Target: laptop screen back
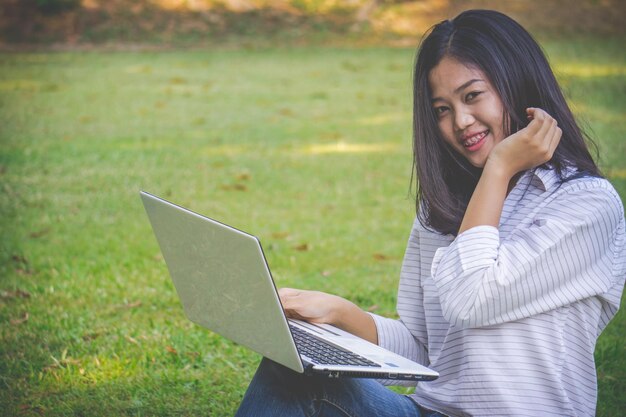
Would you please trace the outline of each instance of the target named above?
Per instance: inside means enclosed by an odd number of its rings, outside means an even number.
[[[303,366],[289,332],[288,325],[258,239],[253,236],[187,210],[145,192],[141,192],[142,200],[186,315],[192,321],[290,368],[303,373]]]

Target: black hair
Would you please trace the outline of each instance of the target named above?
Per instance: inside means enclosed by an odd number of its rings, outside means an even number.
[[[565,175],[568,168],[575,168],[575,175],[602,176],[587,147],[586,140],[590,140],[577,124],[546,58],[537,42],[520,24],[502,13],[489,10],[467,10],[451,20],[444,21],[432,27],[426,34],[417,52],[414,74],[413,138],[414,144],[414,168],[417,179],[416,207],[420,220],[425,227],[443,234],[457,234],[468,204],[482,171],[472,165],[443,141],[431,100],[432,96],[428,78],[431,70],[446,56],[480,70],[486,75],[502,101],[505,113],[504,130],[507,135],[518,131],[527,125],[526,111],[527,107],[539,107],[555,119],[562,131],[561,140],[551,160],[543,166],[555,170],[561,181],[566,181]]]

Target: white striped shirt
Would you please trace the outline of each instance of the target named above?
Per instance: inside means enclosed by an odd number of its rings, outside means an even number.
[[[626,275],[625,219],[621,199],[606,179],[588,177],[570,180],[561,184],[553,171],[538,168],[523,175],[505,200],[499,227],[477,226],[455,237],[426,230],[416,219],[411,233],[401,273],[397,304],[400,321],[374,315],[380,345],[439,371],[440,379],[419,384],[413,396],[423,406],[453,416],[594,416],[597,396],[597,384],[593,352],[597,337],[618,309]]]

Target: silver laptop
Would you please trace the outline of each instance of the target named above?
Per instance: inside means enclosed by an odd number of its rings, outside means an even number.
[[[286,318],[259,241],[256,237],[181,207],[142,191],[141,197],[186,315],[190,320],[299,373],[322,374],[331,377],[353,377],[420,381],[437,379],[439,373],[330,325],[313,324]]]

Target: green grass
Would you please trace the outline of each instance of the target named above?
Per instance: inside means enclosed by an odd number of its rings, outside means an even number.
[[[413,215],[413,201],[409,194],[412,49],[306,47],[287,49],[249,49],[167,52],[19,53],[0,55],[0,367],[0,407],[5,415],[197,415],[232,416],[260,357],[190,323],[183,314],[137,193],[142,188],[260,236],[277,284],[330,291],[392,317],[399,270]],[[626,64],[619,40],[581,39],[566,42],[546,41],[546,47],[578,114],[588,122],[601,147],[601,165],[623,198],[626,194],[625,98]],[[623,335],[626,330],[626,314],[622,311],[600,338],[596,352],[599,375],[599,416],[619,416],[625,406],[626,352]]]

